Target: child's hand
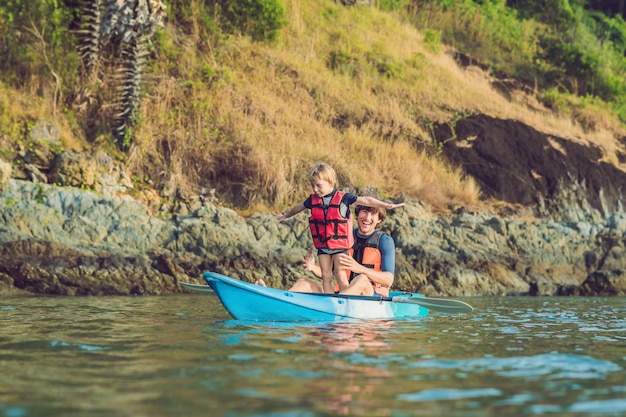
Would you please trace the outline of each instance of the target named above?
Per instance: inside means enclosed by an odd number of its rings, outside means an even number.
[[[313,255],[312,250],[309,248],[303,258],[303,268],[307,271],[312,271],[312,270],[315,265],[315,259]]]
[[[396,204],[390,203],[387,209],[393,209],[401,207],[405,205],[405,203],[398,203]]]
[[[278,214],[274,214],[274,216],[280,224],[281,221],[282,222],[287,219],[287,218],[284,213],[280,213]]]

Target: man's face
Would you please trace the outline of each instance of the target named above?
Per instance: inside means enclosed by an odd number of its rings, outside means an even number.
[[[378,213],[372,213],[366,210],[360,210],[357,217],[357,226],[360,233],[364,235],[368,235],[374,232],[375,228],[380,222]]]

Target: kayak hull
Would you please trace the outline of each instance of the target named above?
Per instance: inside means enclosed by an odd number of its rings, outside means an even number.
[[[215,293],[231,316],[238,320],[255,321],[338,321],[356,319],[405,319],[423,317],[428,314],[428,309],[415,304],[394,302],[391,298],[358,296],[349,296],[337,294],[318,294],[294,292],[261,286],[245,282],[212,272],[205,272],[203,276],[207,283]],[[403,293],[394,292],[389,296],[424,297],[419,294]],[[206,286],[189,287],[187,283],[186,288],[200,292],[207,292]]]

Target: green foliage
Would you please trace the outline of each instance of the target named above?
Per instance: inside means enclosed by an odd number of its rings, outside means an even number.
[[[27,135],[27,133],[32,127],[32,122],[23,115],[17,115],[12,110],[10,104],[9,99],[2,95],[7,93],[4,85],[0,82],[0,137],[6,136],[9,139],[21,145]],[[0,147],[0,157],[10,160],[15,154],[16,150],[12,146]]]
[[[121,139],[120,148],[125,150],[129,149],[132,143],[133,137],[133,131],[132,127],[128,127],[130,128],[125,129],[123,133],[123,138]]]
[[[175,63],[176,59],[180,56],[181,50],[176,44],[172,34],[166,31],[156,31],[153,39],[153,43],[156,50],[166,58],[168,62]],[[156,65],[163,65],[163,62],[159,63]]]
[[[610,107],[612,110],[623,124],[626,124],[626,103],[623,99],[619,101],[609,103]]]
[[[427,46],[434,52],[439,53],[441,49],[441,32],[437,30],[431,29],[426,29],[424,32],[424,41]]]
[[[402,70],[402,66],[395,62],[393,62],[387,59],[382,59],[374,62],[375,67],[377,72],[381,75],[387,78],[397,78],[401,76]]]
[[[376,4],[379,9],[386,11],[392,11],[405,9],[410,4],[411,0],[378,0]]]
[[[359,59],[348,51],[339,49],[330,51],[327,63],[329,68],[338,73],[354,77],[361,71]]]
[[[598,79],[595,90],[598,96],[605,99],[609,103],[626,103],[626,85],[622,76],[614,74],[609,74]],[[626,118],[622,119],[626,121]]]
[[[585,8],[589,10],[598,11],[609,16],[614,16],[622,14],[626,11],[626,3],[624,3],[624,0],[582,0]]]
[[[462,52],[487,64],[491,64],[497,67],[500,71],[512,73],[519,67],[532,60],[533,50],[533,31],[536,23],[518,20],[515,10],[505,6],[503,1],[497,0],[485,0],[481,2],[469,0],[426,0],[423,5],[416,6],[409,18],[427,36],[426,40],[430,47],[435,47],[438,33],[441,43],[452,45]]]
[[[590,31],[594,33],[600,42],[609,42],[616,53],[623,55],[626,51],[626,24],[620,14],[613,17],[609,17],[599,12],[589,12],[585,17],[584,23],[589,27]]]
[[[370,52],[369,63],[362,62],[362,57],[364,53],[364,47],[342,30],[334,30],[329,35],[329,42],[332,46],[327,59],[327,66],[336,73],[346,75],[354,78],[365,72],[368,64],[376,64],[376,52]]]
[[[573,92],[583,94],[592,93],[595,78],[597,74],[600,61],[600,57],[596,54],[587,51],[579,44],[574,44],[559,42],[557,37],[543,37],[539,43],[542,48],[539,58],[551,64],[552,71],[548,71],[550,84],[560,84],[565,85],[569,84],[569,90]],[[571,85],[574,80],[576,85]]]
[[[170,0],[166,2],[167,4],[167,17],[171,22],[175,22],[175,26],[184,33],[197,28],[200,39],[198,46],[202,51],[206,43],[211,43],[219,39],[222,33],[218,23],[215,20],[215,11],[217,6],[213,2],[209,2],[202,0]],[[167,37],[172,35],[166,32],[158,32],[154,34],[161,39],[158,39],[171,47],[175,42]],[[167,51],[171,54],[177,54],[181,51],[177,50],[175,51]]]
[[[277,40],[281,28],[287,23],[286,18],[286,11],[284,6],[280,0],[217,0],[216,5],[221,13],[222,19],[221,23],[226,32],[233,33],[239,33],[250,36],[254,41],[265,41],[272,42]]]
[[[452,45],[461,52],[491,66],[495,72],[510,74],[531,85],[543,89],[584,96],[593,95],[609,103],[617,114],[621,114],[626,90],[626,24],[613,3],[600,0],[425,0],[418,2],[414,0],[409,18],[425,35],[425,42],[430,46],[435,44],[437,32],[441,34],[441,42]],[[551,101],[548,93],[546,100]],[[590,10],[582,7],[595,8]]]
[[[387,78],[396,78],[400,77],[403,71],[402,65],[394,60],[394,59],[383,52],[384,48],[379,45],[374,45],[371,51],[367,52],[366,57],[369,64],[372,65],[378,74]]]
[[[464,0],[427,0],[423,3],[433,3],[440,7],[441,7],[445,10],[457,7],[459,4],[464,2]]]
[[[506,4],[518,11],[519,15],[522,19],[535,19],[548,25],[558,31],[566,29],[575,23],[576,18],[571,4],[569,0],[509,0]]]
[[[596,95],[608,101],[619,99],[624,90],[624,76],[625,69],[623,55],[626,50],[626,25],[620,15],[609,17],[601,13],[593,11],[588,12],[582,9],[583,1],[553,0],[530,0],[526,1],[508,1],[512,6],[516,7],[521,17],[536,19],[549,27],[536,37],[537,52],[535,58],[538,70],[534,74],[539,76],[539,84],[547,87],[554,86],[563,86],[571,93],[582,95]]]
[[[38,204],[45,204],[47,197],[46,191],[42,185],[40,184],[36,184],[34,199]]]
[[[626,124],[626,84],[624,80],[624,75],[609,73],[599,78],[595,88],[596,94],[594,98],[603,100],[607,107],[611,109],[620,121],[624,124]]]
[[[17,85],[33,76],[45,79],[50,79],[58,77],[58,82],[67,87],[71,86],[75,83],[80,63],[74,50],[74,38],[70,29],[73,18],[70,8],[59,0],[7,0],[0,5],[0,70],[5,81]]]
[[[569,100],[567,95],[560,92],[556,88],[552,88],[543,91],[541,99],[548,107],[558,112],[566,112],[569,107]]]

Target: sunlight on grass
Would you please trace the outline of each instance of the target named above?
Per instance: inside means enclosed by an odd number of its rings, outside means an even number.
[[[279,43],[271,46],[251,42],[246,38],[231,38],[222,46],[218,56],[199,53],[192,43],[180,45],[180,65],[175,69],[181,78],[162,77],[144,111],[146,115],[139,132],[142,150],[133,160],[133,170],[143,170],[172,193],[179,189],[196,189],[221,183],[232,185],[217,191],[245,211],[255,207],[278,210],[304,199],[310,192],[306,176],[311,166],[320,161],[331,163],[339,174],[340,185],[377,190],[381,197],[398,198],[403,195],[428,201],[437,211],[448,207],[477,205],[481,196],[478,185],[435,155],[427,125],[434,122],[450,122],[474,113],[519,120],[547,133],[558,132],[561,137],[601,141],[609,151],[611,141],[605,130],[584,131],[566,116],[556,114],[536,104],[529,106],[529,99],[510,100],[493,90],[489,75],[475,67],[461,69],[444,47],[439,54],[424,44],[423,34],[388,13],[366,7],[347,8],[333,2],[306,2],[287,0],[288,23]],[[192,74],[202,65],[211,65],[213,75],[208,84]],[[156,167],[144,162],[148,157]]]
[[[269,45],[235,35],[216,38],[201,17],[204,2],[191,0],[185,27],[168,26],[159,36],[148,84],[127,162],[130,171],[138,178],[149,178],[163,198],[171,200],[199,193],[201,189],[215,189],[219,198],[241,212],[282,210],[311,193],[306,174],[316,162],[331,163],[339,174],[340,188],[375,190],[380,198],[397,199],[408,197],[424,200],[437,210],[480,205],[480,187],[460,170],[445,163],[429,131],[434,123],[453,123],[472,114],[485,114],[496,118],[518,120],[544,133],[573,140],[594,143],[605,149],[605,161],[619,165],[617,137],[624,137],[624,130],[608,111],[590,100],[567,104],[576,114],[559,111],[557,104],[563,98],[554,93],[555,108],[547,109],[535,95],[516,92],[508,98],[494,89],[492,75],[476,66],[461,68],[452,57],[452,48],[436,44],[440,38],[434,32],[427,38],[410,23],[374,7],[345,7],[331,0],[316,1],[284,0],[288,23],[277,42]],[[50,98],[32,102],[40,83],[35,79],[19,93],[0,86],[3,125],[17,127],[21,118],[32,120],[49,118],[52,110]],[[490,29],[480,14],[466,16],[455,10],[443,15],[423,9],[423,19],[442,19],[438,25],[456,28],[458,18],[487,40]],[[67,145],[75,148],[84,140],[70,129],[69,115],[57,117]],[[96,107],[94,117],[107,118],[111,109]]]

